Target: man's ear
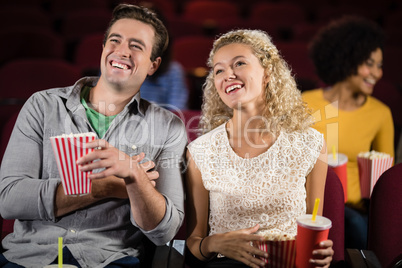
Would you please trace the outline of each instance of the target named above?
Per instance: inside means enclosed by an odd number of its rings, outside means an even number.
[[[161,57],[157,57],[151,64],[150,69],[149,69],[147,74],[150,76],[155,73],[158,68],[160,65],[162,61]]]

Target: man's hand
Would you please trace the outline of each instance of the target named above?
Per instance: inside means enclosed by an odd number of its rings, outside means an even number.
[[[149,161],[140,164],[146,155],[143,152],[138,155],[131,157],[114,147],[104,140],[96,140],[86,144],[87,148],[96,149],[76,161],[80,170],[85,172],[104,168],[104,170],[98,173],[92,173],[89,177],[95,185],[95,194],[101,197],[111,195],[118,198],[128,196],[133,217],[137,224],[144,230],[152,230],[158,225],[165,215],[166,209],[166,204],[165,199],[155,188],[155,181],[159,176],[159,172],[150,170],[155,167],[155,162]],[[120,178],[122,182],[125,186],[126,192],[122,191],[121,184],[110,181],[114,176]],[[112,189],[117,189],[117,193],[111,193]]]
[[[78,164],[81,171],[90,171],[101,168],[106,168],[101,172],[97,173],[93,173],[88,177],[94,180],[108,177],[109,176],[115,176],[121,178],[133,177],[133,171],[137,172],[142,169],[147,175],[153,186],[155,186],[155,180],[159,177],[159,173],[156,171],[151,171],[155,166],[155,162],[149,161],[139,164],[144,159],[145,155],[144,153],[131,157],[114,147],[104,140],[96,140],[86,144],[86,147],[95,149],[94,151],[89,153],[77,161]]]

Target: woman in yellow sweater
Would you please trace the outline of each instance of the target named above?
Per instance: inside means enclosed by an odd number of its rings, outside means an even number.
[[[371,150],[381,151],[394,156],[394,130],[393,121],[390,109],[383,103],[371,96],[374,86],[382,76],[383,49],[384,35],[382,29],[372,21],[356,17],[345,17],[331,23],[319,31],[312,41],[310,47],[310,55],[313,60],[318,76],[328,87],[303,92],[303,99],[311,109],[315,118],[314,128],[324,134],[329,149],[335,146],[336,150],[347,155],[349,161],[347,167],[347,203],[345,209],[345,247],[366,249],[367,239],[367,203],[361,200],[359,176],[357,162],[358,153]]]

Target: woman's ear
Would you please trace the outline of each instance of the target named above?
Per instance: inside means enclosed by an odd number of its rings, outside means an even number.
[[[270,74],[266,72],[264,75],[264,77],[263,82],[265,86],[269,83],[270,79]]]

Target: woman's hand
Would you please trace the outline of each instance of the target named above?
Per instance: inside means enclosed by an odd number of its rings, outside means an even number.
[[[257,248],[255,241],[264,241],[264,237],[253,234],[260,228],[258,224],[255,226],[250,228],[233,231],[221,234],[214,235],[215,237],[210,245],[212,251],[218,252],[227,257],[241,262],[251,267],[259,268],[265,266],[265,262],[260,257],[268,258],[268,253]]]
[[[314,258],[310,260],[310,263],[312,263],[317,267],[329,267],[332,260],[332,255],[333,257],[334,252],[332,248],[333,244],[332,240],[326,240],[319,243],[320,249],[313,250],[313,254]]]
[[[143,163],[139,163],[144,159],[145,155],[144,153],[131,157],[114,147],[104,140],[96,140],[86,144],[86,147],[96,149],[81,158],[77,162],[81,171],[89,171],[100,168],[104,168],[106,169],[98,173],[93,173],[88,177],[91,179],[99,179],[111,176],[115,176],[121,178],[127,178],[133,175],[133,169],[142,169],[146,174],[154,187],[155,185],[155,180],[159,177],[159,173],[156,171],[149,171],[156,166],[153,161],[147,161]]]

